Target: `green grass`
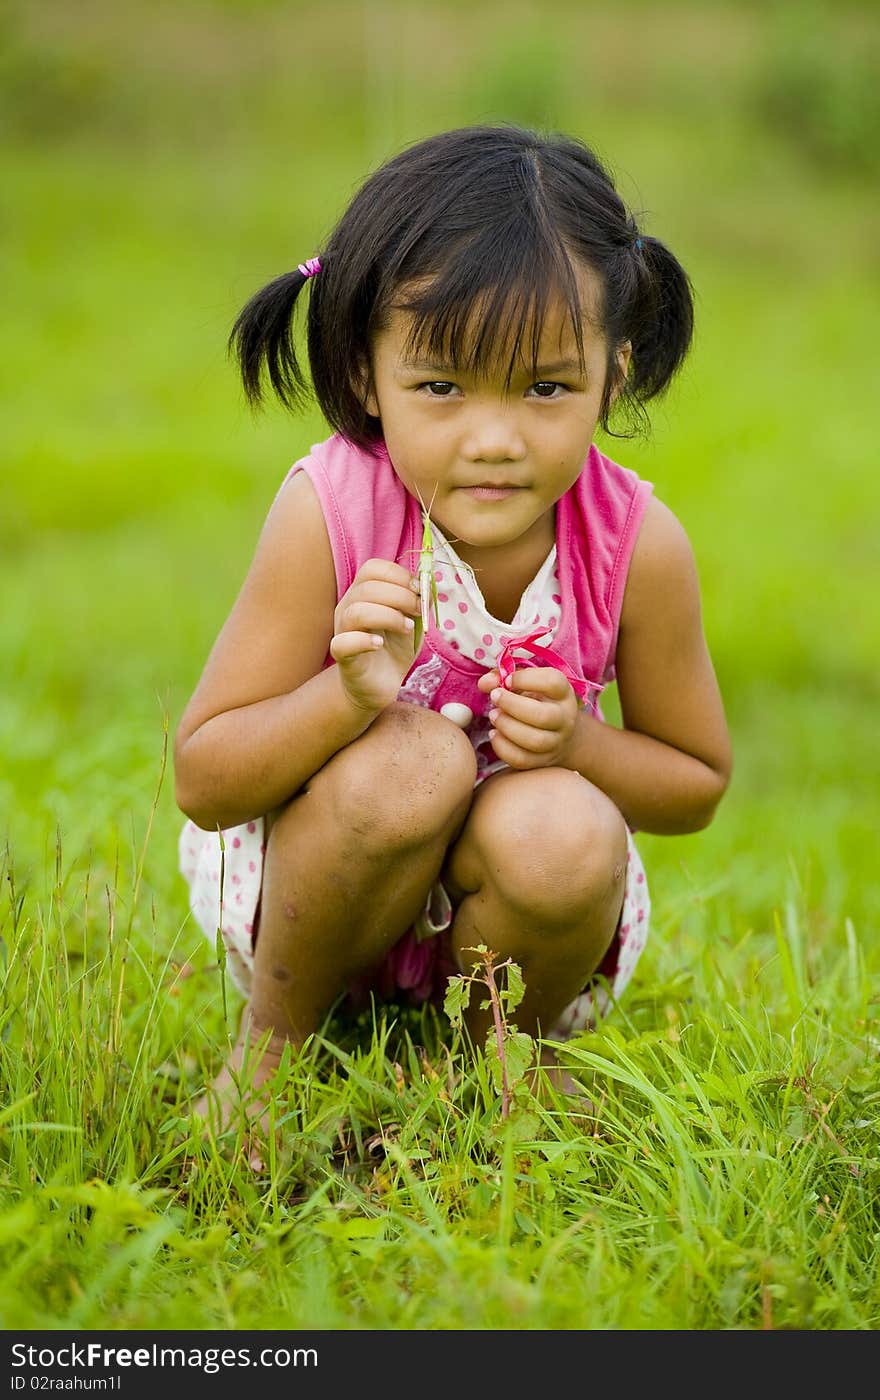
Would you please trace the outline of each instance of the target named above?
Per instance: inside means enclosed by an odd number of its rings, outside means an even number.
[[[877,415],[871,329],[879,308],[874,191],[844,134],[862,121],[864,150],[877,149],[868,107],[842,106],[822,157],[754,98],[768,71],[778,92],[797,91],[810,54],[790,81],[774,21],[748,6],[678,7],[674,26],[638,5],[621,18],[573,5],[564,20],[603,53],[586,84],[575,43],[547,34],[525,62],[537,12],[520,5],[518,36],[491,5],[472,32],[411,5],[395,62],[382,47],[358,54],[364,24],[397,24],[394,4],[350,5],[334,39],[307,27],[315,58],[285,83],[281,71],[304,30],[281,6],[204,5],[146,12],[97,4],[45,17],[40,35],[17,6],[5,90],[15,118],[1,153],[5,219],[0,776],[0,1324],[6,1328],[498,1328],[875,1329],[878,1324],[878,824]],[[260,1177],[184,1133],[185,1106],[222,1060],[227,1030],[214,956],[187,913],[165,744],[243,577],[266,509],[288,465],[326,433],[317,416],[248,418],[223,351],[238,306],[261,281],[313,252],[364,170],[399,144],[440,126],[501,115],[574,129],[606,152],[648,223],[680,253],[698,288],[698,335],[692,358],[645,442],[601,443],[648,478],[689,529],[701,570],[705,623],[734,738],[735,778],[712,827],[691,837],[639,837],[654,899],[652,936],[633,982],[602,1028],[571,1043],[568,1059],[598,1106],[594,1121],[571,1120],[560,1101],[504,1126],[485,1063],[470,1065],[443,1019],[390,1007],[351,1027],[332,1019],[279,1100],[285,1146],[273,1172]],[[868,9],[836,6],[824,102],[846,102],[836,74],[879,36]]]
[[[399,1012],[347,1026],[334,1021],[294,1070],[276,1108],[284,1149],[257,1178],[235,1159],[235,1134],[224,1153],[187,1136],[186,1104],[221,1049],[218,974],[179,929],[169,937],[120,872],[102,890],[64,877],[7,927],[8,974],[2,1060],[9,1101],[2,1115],[7,1204],[0,1221],[4,1327],[255,1328],[298,1326],[322,1328],[863,1328],[875,1325],[878,1303],[876,1106],[878,1097],[870,970],[854,929],[819,954],[791,905],[759,936],[719,937],[706,910],[661,918],[656,942],[674,942],[600,1030],[571,1044],[566,1058],[597,1104],[594,1119],[572,1119],[562,1101],[513,1112],[505,1125],[482,1058],[472,1067],[433,1013]]]

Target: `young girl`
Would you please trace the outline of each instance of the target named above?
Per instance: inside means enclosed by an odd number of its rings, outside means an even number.
[[[229,1110],[246,1047],[257,1097],[288,1041],[299,1048],[340,996],[442,1000],[448,975],[470,967],[477,943],[521,965],[527,990],[516,1017],[519,1028],[558,1043],[589,1024],[605,1006],[596,976],[619,997],[647,939],[650,899],[632,832],[683,833],[706,827],[729,781],[731,758],[724,712],[703,633],[695,562],[683,527],[637,475],[601,454],[592,439],[614,411],[644,416],[643,402],[663,392],[690,347],[693,310],[687,274],[663,243],[640,232],[598,159],[578,140],[506,127],[475,127],[443,133],[406,149],[365,180],[319,254],[255,293],[231,332],[249,401],[260,403],[265,376],[284,405],[295,408],[307,386],[290,333],[295,303],[308,294],[308,362],[313,389],[333,434],[289,470],[271,506],[246,579],[175,733],[176,802],[187,816],[179,851],[194,916],[212,943],[221,925],[229,972],[248,1000],[233,1058],[198,1108]],[[431,512],[436,597],[419,565],[425,504]],[[616,678],[624,727],[604,723],[598,696]],[[468,1030],[482,1044],[488,1012],[472,1010]]]

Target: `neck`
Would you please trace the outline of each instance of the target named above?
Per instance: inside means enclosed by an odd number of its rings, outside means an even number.
[[[501,622],[510,622],[515,614],[523,593],[537,573],[555,543],[555,506],[517,540],[498,546],[473,546],[453,540],[449,541],[459,557],[472,568],[489,612]]]

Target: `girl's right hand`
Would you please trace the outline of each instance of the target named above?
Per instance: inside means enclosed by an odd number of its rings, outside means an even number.
[[[369,559],[359,569],[351,586],[339,601],[334,613],[334,634],[329,650],[338,667],[344,688],[352,702],[360,708],[378,712],[393,702],[414,659],[414,625],[420,609],[417,581],[400,565],[384,559]]]

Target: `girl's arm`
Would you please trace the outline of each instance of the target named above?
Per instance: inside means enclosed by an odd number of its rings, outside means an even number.
[[[245,582],[211,652],[200,679],[176,729],[174,749],[175,795],[179,808],[203,829],[228,828],[266,813],[288,799],[338,751],[365,731],[379,712],[354,705],[342,685],[337,666],[322,669],[334,628],[337,589],[331,550],[321,508],[309,478],[300,471],[285,485],[270,510]]]
[[[630,565],[621,618],[616,664],[623,730],[581,712],[566,757],[566,765],[582,773],[613,799],[632,828],[669,835],[697,830],[707,826],[729,782],[732,767],[731,746],[721,698],[703,632],[697,571],[688,537],[673,513],[654,497],[648,504]]]

